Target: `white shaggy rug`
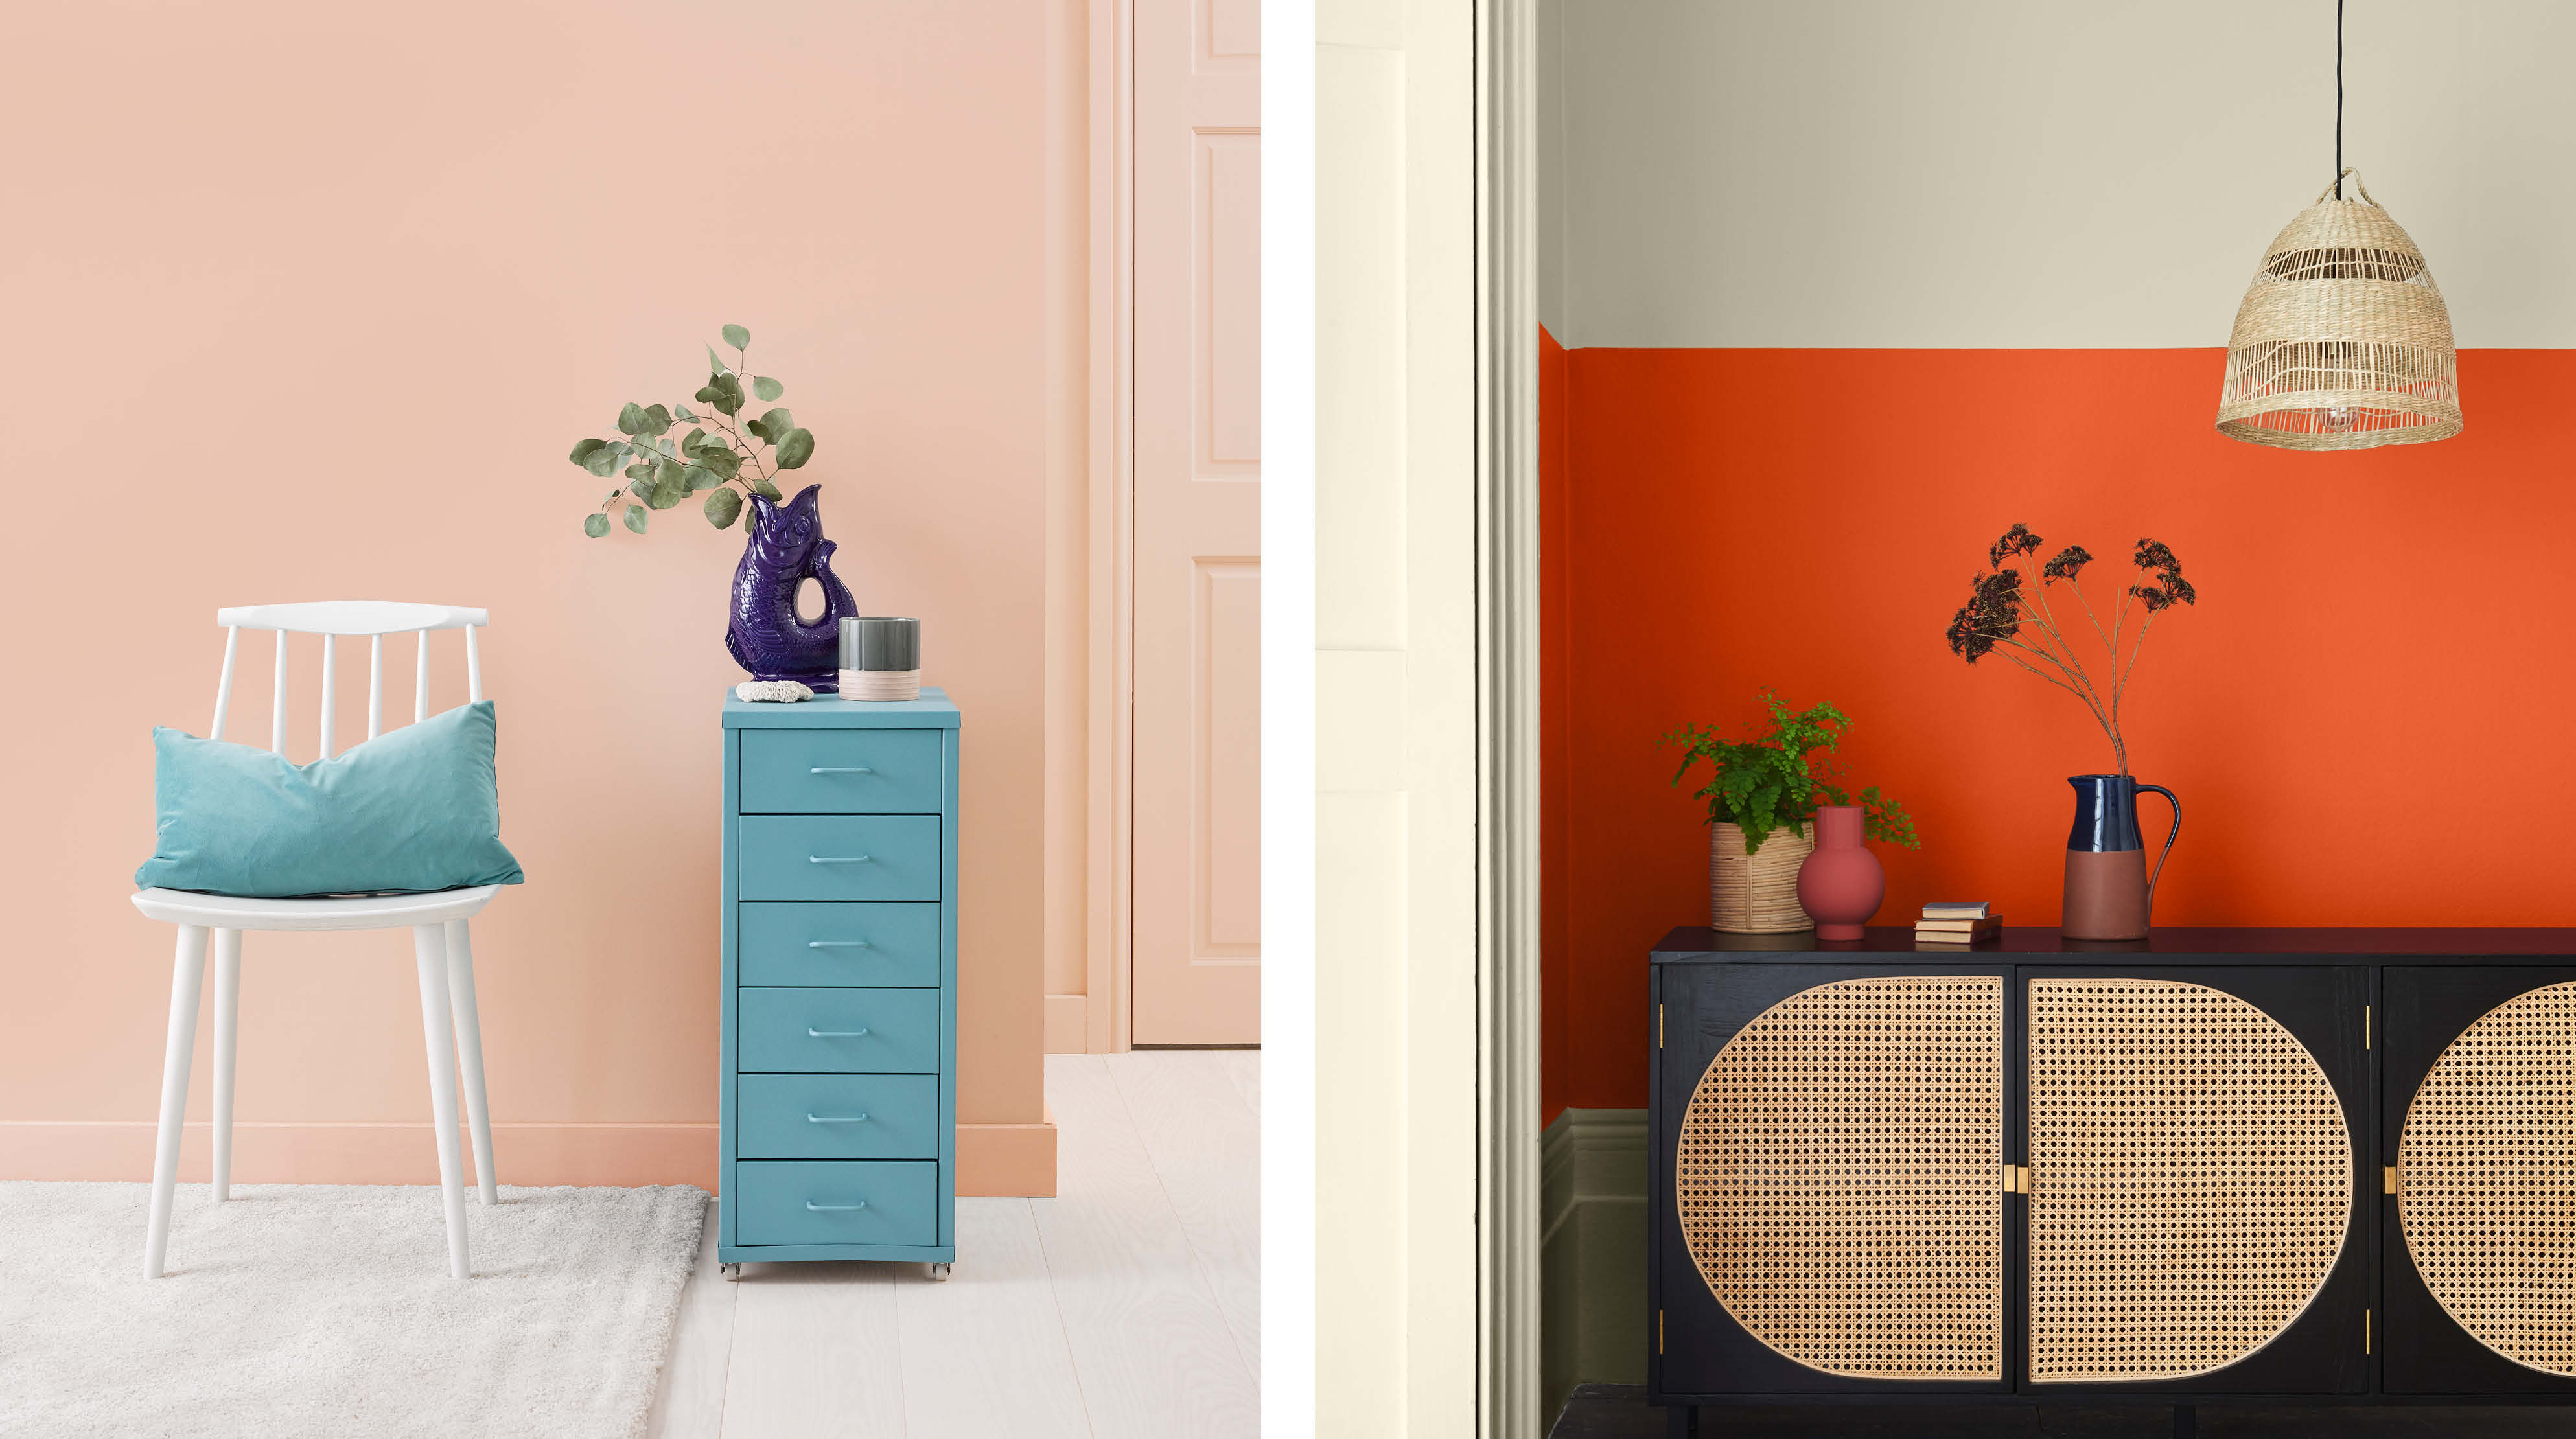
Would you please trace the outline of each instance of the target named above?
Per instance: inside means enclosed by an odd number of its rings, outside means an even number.
[[[301,1439],[305,1436],[545,1436],[549,1439],[629,1439],[643,1432],[683,1286],[698,1249],[707,1196],[697,1188],[502,1188],[497,1207],[466,1201],[474,1279],[448,1280],[440,1193],[433,1187],[236,1185],[232,1203],[212,1205],[205,1185],[178,1186],[165,1279],[141,1278],[149,1188],[138,1183],[0,1183],[0,1435]]]

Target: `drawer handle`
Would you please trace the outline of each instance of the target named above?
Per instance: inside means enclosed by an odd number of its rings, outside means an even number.
[[[805,1206],[809,1212],[841,1212],[862,1210],[867,1207],[865,1201],[848,1204],[818,1204],[809,1200]]]
[[[869,862],[871,857],[865,854],[853,857],[809,856],[809,862],[815,864],[836,864]]]
[[[809,948],[820,949],[845,947],[864,948],[871,947],[870,942],[861,940],[838,941],[818,940],[809,942]]]
[[[868,1035],[870,1031],[865,1027],[847,1031],[824,1031],[809,1027],[807,1031],[809,1037],[818,1038],[863,1037]]]
[[[820,1124],[855,1123],[868,1121],[869,1115],[863,1112],[854,1116],[822,1116],[810,1113],[806,1117],[809,1123]]]
[[[871,768],[863,766],[853,767],[812,767],[808,773],[817,775],[834,774],[866,774],[873,773]]]

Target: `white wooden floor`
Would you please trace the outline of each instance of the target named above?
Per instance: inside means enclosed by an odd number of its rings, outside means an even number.
[[[932,1284],[917,1265],[817,1264],[747,1266],[739,1283],[717,1275],[713,1222],[687,1289],[648,1432],[659,1439],[964,1439],[968,1436],[1219,1439],[1258,1434],[1258,1053],[1247,1051],[1142,1051],[1110,1056],[1048,1055],[1047,1092],[1059,1131],[1059,1198],[958,1200],[954,1278]]]

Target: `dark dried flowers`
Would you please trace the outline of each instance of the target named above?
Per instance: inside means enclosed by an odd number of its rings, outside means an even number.
[[[2025,589],[2023,568],[2013,563],[2038,553],[2044,541],[2018,522],[1988,548],[1989,571],[1972,577],[1969,602],[1956,611],[1945,635],[1951,651],[1971,663],[2000,649],[2006,658],[2084,700],[2111,740],[2119,773],[2129,773],[2118,710],[2143,637],[2155,615],[2176,605],[2196,605],[2197,590],[2182,574],[2178,558],[2164,542],[2142,538],[2133,546],[2132,564],[2138,572],[2107,630],[2100,624],[2078,580],[2093,556],[2079,544],[2066,547],[2037,567],[2041,584]],[[2062,579],[2073,592],[2109,653],[2108,684],[2098,683],[2069,643],[2049,604],[2047,588]],[[2126,623],[2132,599],[2144,611],[2137,631],[2128,633]]]

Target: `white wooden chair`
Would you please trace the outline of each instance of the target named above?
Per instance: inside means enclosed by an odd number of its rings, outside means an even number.
[[[145,1261],[147,1279],[163,1274],[202,980],[211,932],[216,973],[213,1030],[212,1199],[229,1200],[240,941],[242,931],[361,930],[409,927],[413,930],[452,1278],[470,1277],[456,1116],[459,1051],[481,1203],[497,1203],[467,922],[500,888],[488,885],[440,892],[373,897],[301,899],[245,898],[154,888],[132,896],[143,915],[179,926]],[[220,609],[215,618],[228,632],[210,739],[223,738],[241,630],[274,630],[277,650],[270,749],[284,756],[289,635],[322,636],[321,758],[334,753],[335,638],[366,635],[371,643],[367,738],[381,733],[385,635],[417,634],[414,722],[426,719],[430,631],[463,629],[470,701],[482,699],[476,629],[489,623],[485,610],[375,601],[338,601]]]

